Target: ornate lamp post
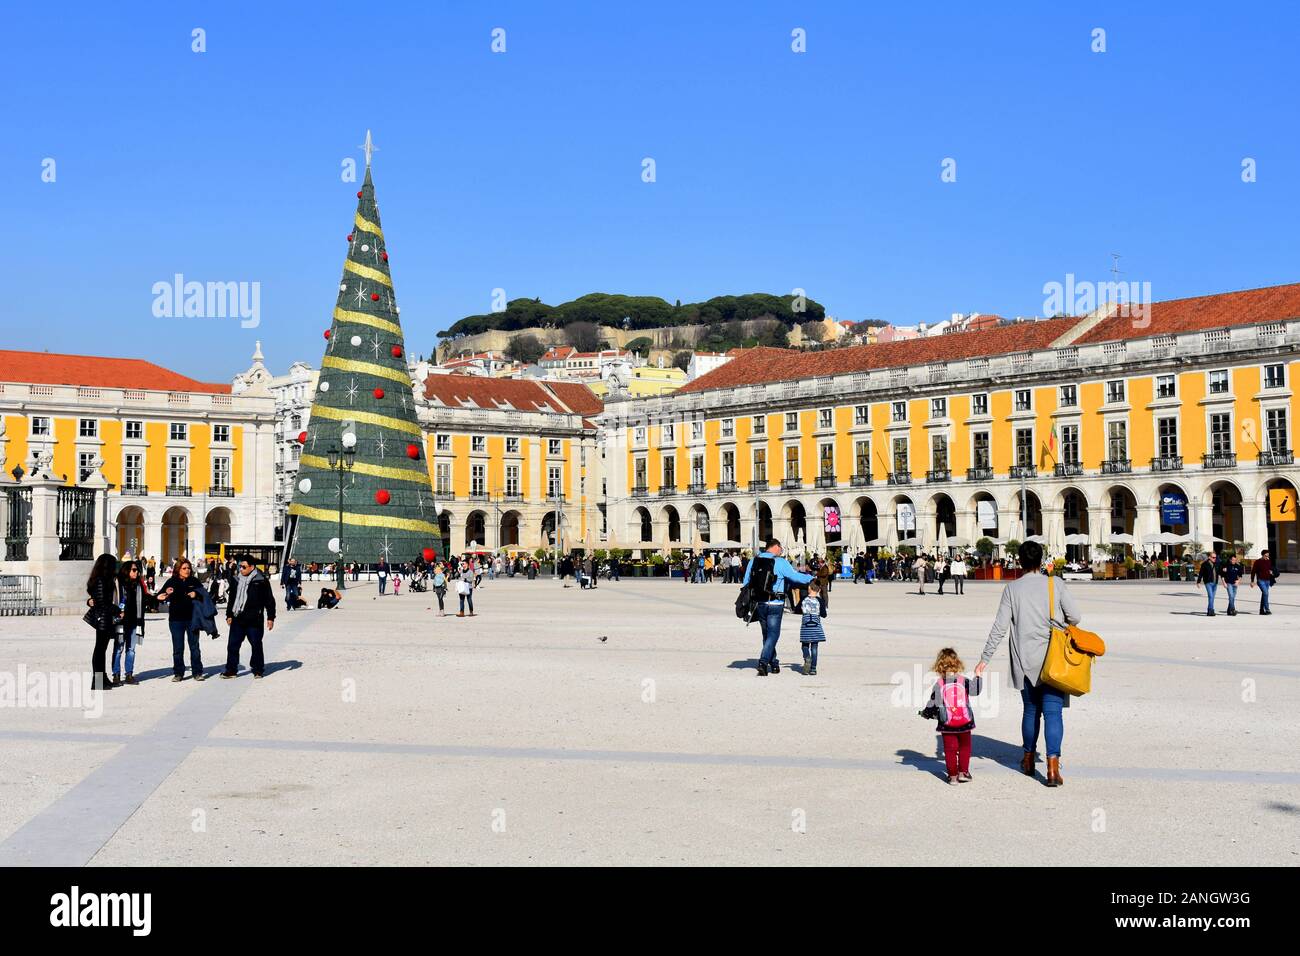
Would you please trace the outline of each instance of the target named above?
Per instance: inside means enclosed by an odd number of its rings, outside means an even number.
[[[343,511],[344,479],[345,473],[351,470],[355,463],[355,446],[346,446],[341,454],[336,446],[331,446],[327,453],[329,468],[338,474],[338,551],[335,564],[337,590],[346,589],[343,561]]]

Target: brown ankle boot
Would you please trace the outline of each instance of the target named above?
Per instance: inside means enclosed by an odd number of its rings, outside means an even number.
[[[1058,787],[1063,785],[1063,780],[1060,773],[1060,758],[1048,756],[1047,759],[1047,786],[1052,787]]]
[[[1022,758],[1021,765],[1022,772],[1026,775],[1034,777],[1035,769],[1036,751],[1025,752]]]

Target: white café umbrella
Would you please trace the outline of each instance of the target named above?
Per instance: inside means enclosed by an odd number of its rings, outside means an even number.
[[[937,549],[941,554],[947,552],[949,545],[949,541],[946,526],[941,524],[940,527],[937,542]]]
[[[1037,535],[1032,535],[1023,540],[1027,542],[1033,542],[1042,545],[1046,544],[1045,536],[1036,534]]]
[[[1126,533],[1112,533],[1109,538],[1109,542],[1113,544],[1118,544],[1137,545],[1137,540],[1133,535]]]
[[[1070,533],[1065,536],[1064,541],[1066,545],[1086,545],[1090,543],[1089,535],[1085,533]]]

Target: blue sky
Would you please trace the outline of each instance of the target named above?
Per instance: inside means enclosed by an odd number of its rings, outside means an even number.
[[[1180,5],[1178,17],[1111,4],[873,5],[858,3],[153,3],[82,4],[56,16],[31,3],[9,9],[0,48],[8,77],[0,97],[0,174],[11,233],[0,315],[4,347],[143,357],[206,380],[228,380],[261,339],[272,369],[320,358],[358,188],[339,177],[369,126],[379,147],[373,168],[409,352],[430,352],[438,331],[465,314],[489,311],[493,288],[554,303],[594,290],[697,300],[720,294],[804,289],[838,317],[910,324],[973,310],[1039,315],[1047,281],[1107,280],[1114,251],[1127,280],[1149,282],[1156,300],[1300,280],[1296,216],[1300,198],[1300,72],[1293,67],[1300,16],[1294,4]],[[179,273],[192,280],[260,282],[260,327],[244,330],[235,319],[155,319],[152,286]],[[957,160],[957,182],[940,182],[943,159]],[[792,29],[806,30],[807,53],[791,52]],[[642,158],[655,159],[657,182],[641,182]],[[491,52],[491,30],[506,30],[506,53]],[[1243,158],[1256,160],[1258,181],[1241,182]],[[207,52],[191,52],[193,28],[206,30]],[[1095,27],[1106,29],[1106,53],[1090,51]],[[56,182],[41,182],[43,159],[56,160]]]

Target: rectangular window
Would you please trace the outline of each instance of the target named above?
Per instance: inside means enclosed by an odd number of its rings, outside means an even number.
[[[1106,382],[1106,402],[1112,404],[1123,403],[1125,400],[1125,382],[1122,380],[1114,380]]]
[[[125,454],[124,460],[123,487],[129,489],[137,489],[143,487],[143,456],[138,453]]]
[[[143,438],[143,422],[138,420],[127,420],[125,423],[125,429],[124,434],[126,439],[139,440]]]
[[[869,424],[869,405],[859,405],[855,407],[854,420],[855,425],[860,426]]]
[[[1158,453],[1161,458],[1178,456],[1178,420],[1175,416],[1157,419]]]
[[[947,417],[947,405],[946,398],[931,398],[930,415],[931,419],[941,419]]]
[[[662,425],[662,442],[668,444],[673,444],[675,441],[675,424],[669,424]]]
[[[1077,389],[1077,385],[1064,385],[1060,387],[1060,407],[1076,407],[1078,403]]]
[[[169,441],[183,441],[187,440],[188,430],[186,423],[180,423],[172,422],[169,427]]]
[[[517,454],[520,450],[520,441],[518,437],[507,437],[505,440],[505,451],[509,454]]]
[[[823,478],[833,478],[835,473],[834,462],[834,446],[831,442],[820,445],[819,454],[819,476]]]
[[[735,420],[732,418],[726,418],[721,420],[721,437],[725,439],[734,437]]]
[[[183,455],[171,455],[169,460],[168,482],[170,488],[182,488],[188,485],[188,458]]]
[[[475,435],[471,437],[471,452],[485,452],[486,444],[485,436]]]
[[[931,468],[937,471],[948,470],[948,441],[945,435],[936,434],[931,436]]]
[[[766,417],[762,415],[757,415],[753,417],[753,430],[754,434],[765,434],[766,430]]]
[[[787,412],[785,415],[785,432],[797,432],[799,428],[797,412]]]
[[[78,483],[84,483],[94,472],[93,462],[96,456],[94,452],[82,452],[78,454]]]
[[[855,443],[855,474],[859,476],[866,476],[870,474],[870,442],[866,440],[860,440]]]
[[[697,486],[703,486],[705,479],[705,472],[704,455],[696,455],[692,456],[691,476],[691,484]]]
[[[676,486],[675,465],[675,456],[670,456],[663,459],[662,466],[662,486],[671,488]]]
[[[98,420],[93,418],[81,418],[79,421],[79,430],[78,434],[80,438],[93,438],[98,437]]]
[[[892,444],[893,452],[893,473],[899,475],[910,474],[908,447],[908,441],[906,437],[895,437]]]
[[[754,449],[753,456],[753,480],[763,482],[767,480],[766,463],[766,449],[760,447]]]
[[[1269,451],[1284,452],[1289,451],[1289,441],[1287,411],[1284,407],[1266,410],[1266,433]]]
[[[991,468],[990,435],[987,431],[973,433],[973,463],[975,468]]]
[[[548,445],[547,452],[548,456],[557,456],[561,455],[561,439],[548,439]]]
[[[721,482],[731,484],[735,482],[735,451],[728,450],[723,452],[721,458]]]
[[[33,416],[31,420],[31,435],[34,437],[47,437],[52,436],[51,419],[47,417],[37,416]]]
[[[1014,411],[1028,411],[1032,409],[1032,390],[1024,389],[1015,390],[1014,397]]]
[[[561,466],[552,466],[548,468],[548,476],[547,493],[550,498],[559,498],[562,492],[563,483]]]
[[[634,462],[634,487],[639,488],[647,488],[648,474],[647,459],[643,458],[637,458]]]
[[[520,494],[520,469],[518,465],[507,465],[505,468],[505,494],[512,496],[516,496]]]
[[[1208,373],[1208,390],[1210,394],[1225,394],[1229,392],[1229,375],[1227,370],[1215,370]]]
[[[977,415],[987,415],[989,412],[989,397],[987,393],[980,393],[972,396],[972,414]]]
[[[694,442],[703,439],[703,421],[691,421],[691,438]]]
[[[225,455],[212,458],[212,485],[213,489],[227,490],[231,488],[231,459]]]
[[[829,408],[821,408],[818,413],[818,427],[821,429],[829,429],[833,427],[833,410]]]
[[[213,425],[213,441],[217,443],[229,443],[231,439],[230,425],[221,424]]]
[[[436,487],[436,493],[441,496],[446,496],[451,494],[451,463],[437,463],[435,467]]]
[[[1156,377],[1156,398],[1161,399],[1170,399],[1176,397],[1176,384],[1174,375],[1160,375]]]
[[[484,495],[486,491],[485,484],[485,465],[476,464],[471,466],[471,487],[470,491],[472,496],[480,497]]]
[[[638,445],[644,445],[646,442],[646,426],[637,426],[634,430],[634,442]]]
[[[799,456],[799,449],[797,445],[788,445],[785,450],[785,478],[790,479],[800,479]]]
[[[1127,424],[1123,421],[1110,421],[1107,426],[1107,453],[1109,461],[1122,461],[1128,459],[1127,440]]]
[[[907,402],[903,401],[896,401],[891,403],[891,419],[894,423],[907,421]]]
[[[1034,463],[1033,456],[1033,428],[1020,428],[1015,430],[1015,460],[1017,465],[1023,467],[1032,467]]]
[[[301,457],[301,450],[302,446],[296,442],[291,447],[291,460],[295,462],[299,461]]]
[[[1079,465],[1079,427],[1076,423],[1061,426],[1060,433],[1061,440],[1060,447],[1060,461],[1065,464]]]
[[[446,452],[450,451],[450,435],[444,434],[437,434],[435,437],[435,447],[437,452]]]
[[[1210,416],[1210,451],[1212,455],[1225,455],[1233,453],[1231,415],[1227,413],[1215,413]]]
[[[1271,364],[1264,367],[1264,387],[1269,389],[1278,388],[1283,388],[1285,384],[1284,366],[1281,364]]]

